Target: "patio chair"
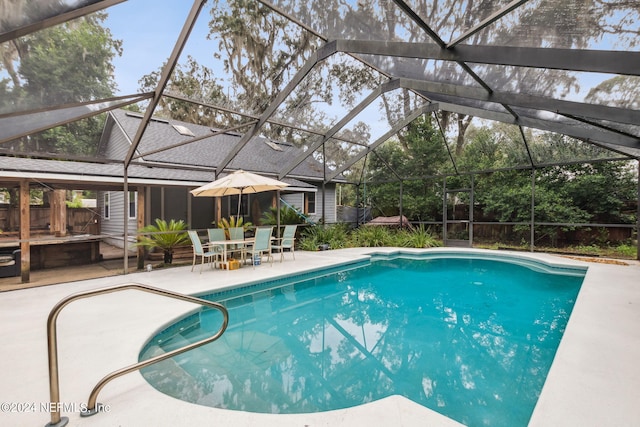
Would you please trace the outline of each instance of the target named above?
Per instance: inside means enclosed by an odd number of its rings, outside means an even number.
[[[278,244],[272,245],[272,249],[281,253],[280,262],[282,262],[284,257],[284,249],[288,249],[291,253],[294,260],[295,260],[294,248],[295,238],[295,234],[297,229],[297,225],[286,225],[281,238]]]
[[[222,252],[205,250],[198,234],[195,230],[188,230],[188,234],[191,240],[193,248],[193,255],[192,272],[195,265],[197,256],[200,256],[202,260],[201,262],[200,273],[202,272],[202,269],[205,259],[210,263],[216,259],[221,257]]]
[[[242,243],[243,244],[237,244],[230,247],[230,252],[238,254],[240,261],[244,262],[246,259],[247,248],[246,244]],[[229,235],[230,240],[244,240],[245,236],[244,235],[244,227],[232,227],[228,229]]]
[[[226,240],[226,236],[225,232],[223,228],[209,228],[211,229],[207,229],[207,231],[209,242],[218,241],[222,241]]]
[[[255,240],[251,248],[251,259],[254,270],[256,264],[255,260],[257,255],[261,256],[265,255],[271,259],[271,265],[273,265],[273,260],[271,244],[271,236],[273,231],[273,227],[261,227],[255,229]]]
[[[220,241],[226,240],[226,236],[225,232],[223,228],[211,228],[207,229],[207,233],[209,241],[205,247],[212,252],[216,252],[220,254],[220,258],[223,258],[224,256],[225,247],[222,245],[213,245],[209,242]]]

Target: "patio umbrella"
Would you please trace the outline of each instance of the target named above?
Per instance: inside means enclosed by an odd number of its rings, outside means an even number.
[[[240,204],[242,194],[254,193],[277,190],[287,187],[289,184],[264,176],[242,170],[239,170],[200,187],[190,191],[195,197],[218,197],[230,195],[239,195],[238,204],[238,218],[240,211]]]

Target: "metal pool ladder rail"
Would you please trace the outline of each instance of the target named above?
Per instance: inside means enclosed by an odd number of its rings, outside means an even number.
[[[48,358],[49,362],[49,378],[50,400],[52,406],[51,415],[51,422],[44,427],[64,427],[69,421],[67,417],[61,417],[60,412],[59,374],[58,367],[56,320],[61,310],[67,305],[73,301],[94,296],[126,290],[137,290],[207,306],[221,311],[223,316],[223,322],[219,331],[211,337],[202,340],[115,371],[109,374],[99,381],[92,391],[85,411],[81,412],[81,416],[89,416],[100,412],[100,404],[96,403],[98,394],[105,385],[112,380],[123,375],[140,369],[216,340],[223,334],[228,325],[228,311],[223,305],[195,297],[135,283],[121,285],[73,294],[58,302],[50,312],[47,323]]]

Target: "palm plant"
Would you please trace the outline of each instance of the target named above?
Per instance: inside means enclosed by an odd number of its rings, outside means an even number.
[[[304,218],[301,212],[297,209],[293,209],[287,206],[283,206],[280,210],[280,225],[288,225],[301,224],[305,222]],[[262,225],[277,225],[278,221],[278,207],[270,207],[269,210],[264,213],[262,219]]]
[[[243,217],[237,217],[232,216],[229,218],[223,218],[219,221],[217,223],[218,228],[228,229],[230,228],[243,227],[245,230],[252,226],[252,222],[244,222]],[[211,223],[215,225],[215,221]]]
[[[228,239],[230,238],[229,233],[229,229],[232,228],[243,227],[244,231],[248,230],[253,224],[250,222],[244,222],[243,217],[236,217],[232,216],[229,218],[223,218],[219,221],[217,223],[218,228],[224,229],[226,238]],[[217,224],[214,220],[211,224]]]
[[[156,219],[154,224],[148,225],[142,228],[137,232],[141,233],[138,239],[137,246],[142,246],[148,249],[160,248],[164,253],[164,264],[171,264],[173,259],[173,254],[175,247],[185,245],[189,240],[188,235],[184,232],[188,227],[186,223],[182,220],[177,221],[172,219],[168,222],[162,219]]]

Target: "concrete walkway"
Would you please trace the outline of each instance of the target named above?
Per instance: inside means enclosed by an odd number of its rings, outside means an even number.
[[[59,359],[61,402],[68,407],[63,415],[69,417],[71,426],[185,426],[200,425],[280,427],[285,426],[454,426],[458,423],[401,397],[395,396],[358,407],[324,413],[289,415],[256,414],[210,408],[177,400],[156,391],[136,372],[114,380],[101,391],[98,401],[105,404],[109,411],[86,418],[80,417],[77,409],[85,404],[92,388],[108,373],[136,362],[139,351],[148,338],[172,319],[193,309],[192,305],[134,291],[126,291],[74,302],[64,309],[58,320]],[[529,426],[633,426],[640,420],[640,327],[640,265],[625,266],[589,263],[540,254],[513,254],[566,265],[587,265],[589,270],[531,421]],[[5,405],[0,413],[0,425],[15,426],[45,425],[50,419],[45,403],[49,401],[45,327],[48,313],[57,302],[72,293],[133,282],[190,294],[337,264],[360,258],[374,250],[367,248],[308,253],[296,252],[296,260],[231,271],[209,270],[191,272],[189,266],[143,272],[0,293],[0,362],[0,396]]]

